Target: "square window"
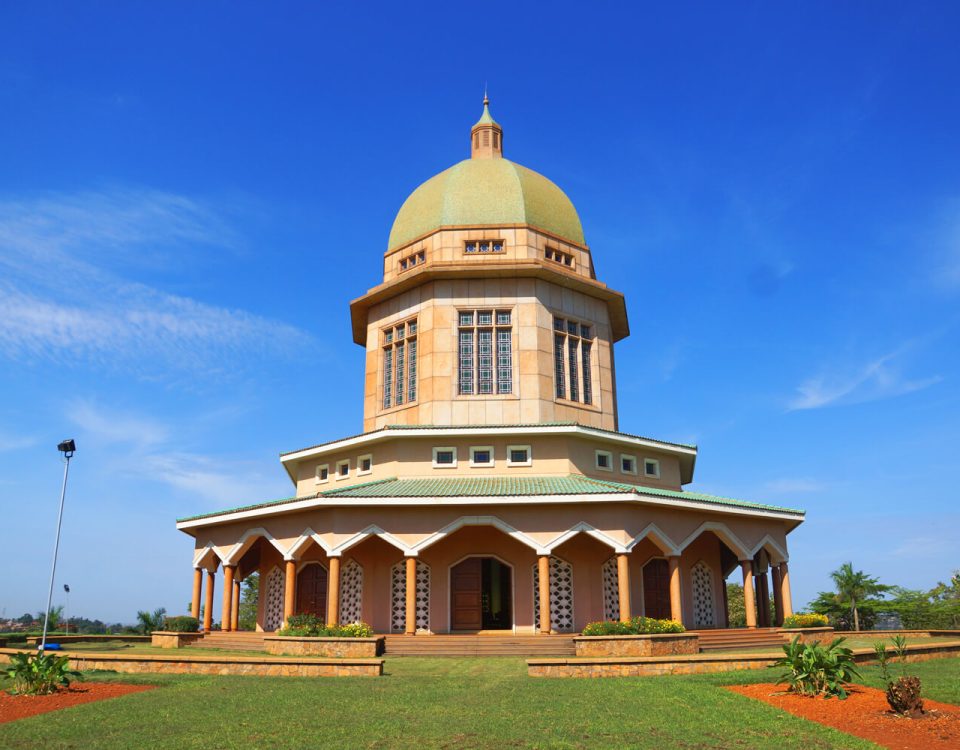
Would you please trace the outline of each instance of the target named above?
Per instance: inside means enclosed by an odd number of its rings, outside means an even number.
[[[465,253],[475,253],[477,250],[477,242],[467,242],[465,246]]]
[[[490,251],[490,241],[480,241],[479,244],[479,252],[486,253]]]
[[[396,334],[395,334],[397,339],[403,339],[405,330],[404,324],[396,327]]]
[[[326,483],[329,479],[329,467],[328,463],[323,465],[318,465],[316,468],[316,483]]]
[[[636,475],[637,471],[636,464],[636,457],[622,454],[620,456],[620,469],[621,473],[632,475]]]
[[[417,332],[417,321],[410,321],[407,326],[407,332],[408,336],[414,336]]]
[[[580,337],[587,339],[591,338],[591,330],[590,326],[586,325],[580,325]]]
[[[511,325],[511,311],[497,311],[497,325]]]
[[[482,446],[480,447],[470,447],[470,465],[473,467],[494,467],[493,449],[492,446]]]
[[[368,474],[372,472],[372,454],[368,454],[357,457],[357,475]]]
[[[391,329],[384,332],[385,343],[388,344],[392,343],[393,339],[393,330]]]
[[[433,449],[433,468],[456,468],[457,464],[457,449],[454,447],[439,447]]]
[[[402,259],[400,262],[400,269],[402,270],[406,270],[407,268],[407,259]]]
[[[495,241],[493,244],[493,252],[502,252],[504,248],[502,242],[500,241]]]
[[[554,330],[563,332],[565,328],[565,320],[558,318],[554,318]]]
[[[493,319],[493,315],[492,311],[478,311],[477,315],[478,321],[478,325],[483,326],[487,326],[492,325]]]
[[[421,251],[417,254],[416,259],[418,263],[423,263],[425,260],[425,251]]]
[[[528,445],[515,445],[507,447],[507,467],[520,466],[532,466],[532,458],[531,447]]]
[[[565,265],[570,266],[572,266],[572,256],[570,255],[565,255],[563,259]]]
[[[459,326],[472,326],[474,318],[473,312],[459,312]]]
[[[607,451],[596,450],[595,453],[595,464],[597,469],[605,471],[613,471],[612,462],[612,454]]]
[[[567,332],[572,335],[577,336],[579,329],[578,324],[572,321],[567,321]]]
[[[337,472],[336,476],[338,480],[346,478],[349,476],[349,460],[345,460],[337,462]]]
[[[552,260],[554,255],[554,251],[550,248],[546,248],[544,252],[545,259]]]
[[[659,461],[651,459],[645,459],[644,464],[644,468],[645,476],[655,478],[660,478],[660,466]]]

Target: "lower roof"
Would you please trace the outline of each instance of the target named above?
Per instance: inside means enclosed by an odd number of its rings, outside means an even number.
[[[382,500],[384,506],[400,504],[409,499],[506,498],[535,497],[548,502],[547,498],[586,495],[620,495],[629,500],[629,496],[674,500],[678,506],[691,503],[721,510],[725,508],[781,515],[802,522],[805,511],[801,510],[700,493],[662,489],[597,479],[577,474],[563,476],[507,477],[388,478],[319,492],[313,495],[284,498],[200,515],[177,519],[178,525],[207,519],[212,523],[229,520],[227,516],[261,509],[283,511],[285,506],[306,501],[329,501],[329,505],[340,505],[337,501]],[[318,507],[328,504],[321,502]]]

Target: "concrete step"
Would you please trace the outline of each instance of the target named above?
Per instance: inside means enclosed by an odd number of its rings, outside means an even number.
[[[489,635],[420,635],[411,637],[402,635],[388,635],[385,640],[385,656],[448,656],[452,657],[483,656],[530,656],[553,657],[573,656],[575,652],[572,636],[560,635],[543,636]]]

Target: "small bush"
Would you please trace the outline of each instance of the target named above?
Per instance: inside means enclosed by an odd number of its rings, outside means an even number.
[[[900,660],[900,666],[901,676],[895,681],[891,679],[889,668],[889,659],[885,645],[881,640],[875,643],[874,648],[881,671],[882,678],[886,684],[886,698],[892,710],[901,715],[917,716],[924,713],[922,695],[922,686],[919,678],[905,675],[906,651],[906,640],[901,634],[892,639],[895,652]]]
[[[199,628],[199,623],[198,619],[191,616],[173,616],[171,617],[166,617],[163,624],[163,630],[173,632],[180,632],[184,633],[191,632],[197,632]]]
[[[782,628],[794,629],[826,627],[829,623],[828,616],[815,613],[798,613],[784,619]]]
[[[301,614],[291,616],[288,621],[287,627],[277,631],[276,635],[287,637],[322,637],[355,638],[370,637],[374,636],[374,630],[370,625],[360,622],[327,626],[320,618],[312,614]]]
[[[38,652],[36,653],[21,653],[11,654],[5,673],[13,682],[13,694],[21,694],[40,695],[54,693],[61,687],[69,687],[70,679],[82,676],[79,671],[69,670],[68,657],[49,653]]]
[[[674,620],[649,618],[637,616],[625,623],[618,621],[602,621],[590,623],[583,628],[582,635],[587,636],[622,635],[655,634],[684,633],[685,629],[682,624]]]
[[[783,674],[777,683],[788,682],[791,691],[804,695],[823,695],[827,697],[835,696],[842,700],[847,697],[845,686],[851,682],[851,678],[860,676],[855,668],[852,650],[843,646],[844,638],[837,638],[827,646],[822,646],[819,641],[809,644],[801,644],[799,635],[783,647],[786,656],[773,666],[786,667],[790,670]]]

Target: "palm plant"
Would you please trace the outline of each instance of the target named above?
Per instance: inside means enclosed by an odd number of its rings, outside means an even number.
[[[837,590],[836,598],[839,603],[849,605],[853,619],[855,632],[860,630],[858,604],[871,596],[875,596],[887,591],[891,587],[879,583],[878,579],[870,576],[862,571],[854,571],[851,562],[846,562],[830,574]]]
[[[148,635],[153,631],[161,630],[163,626],[166,614],[166,609],[162,607],[157,609],[152,613],[145,611],[138,611],[137,616],[138,621],[143,634]]]

